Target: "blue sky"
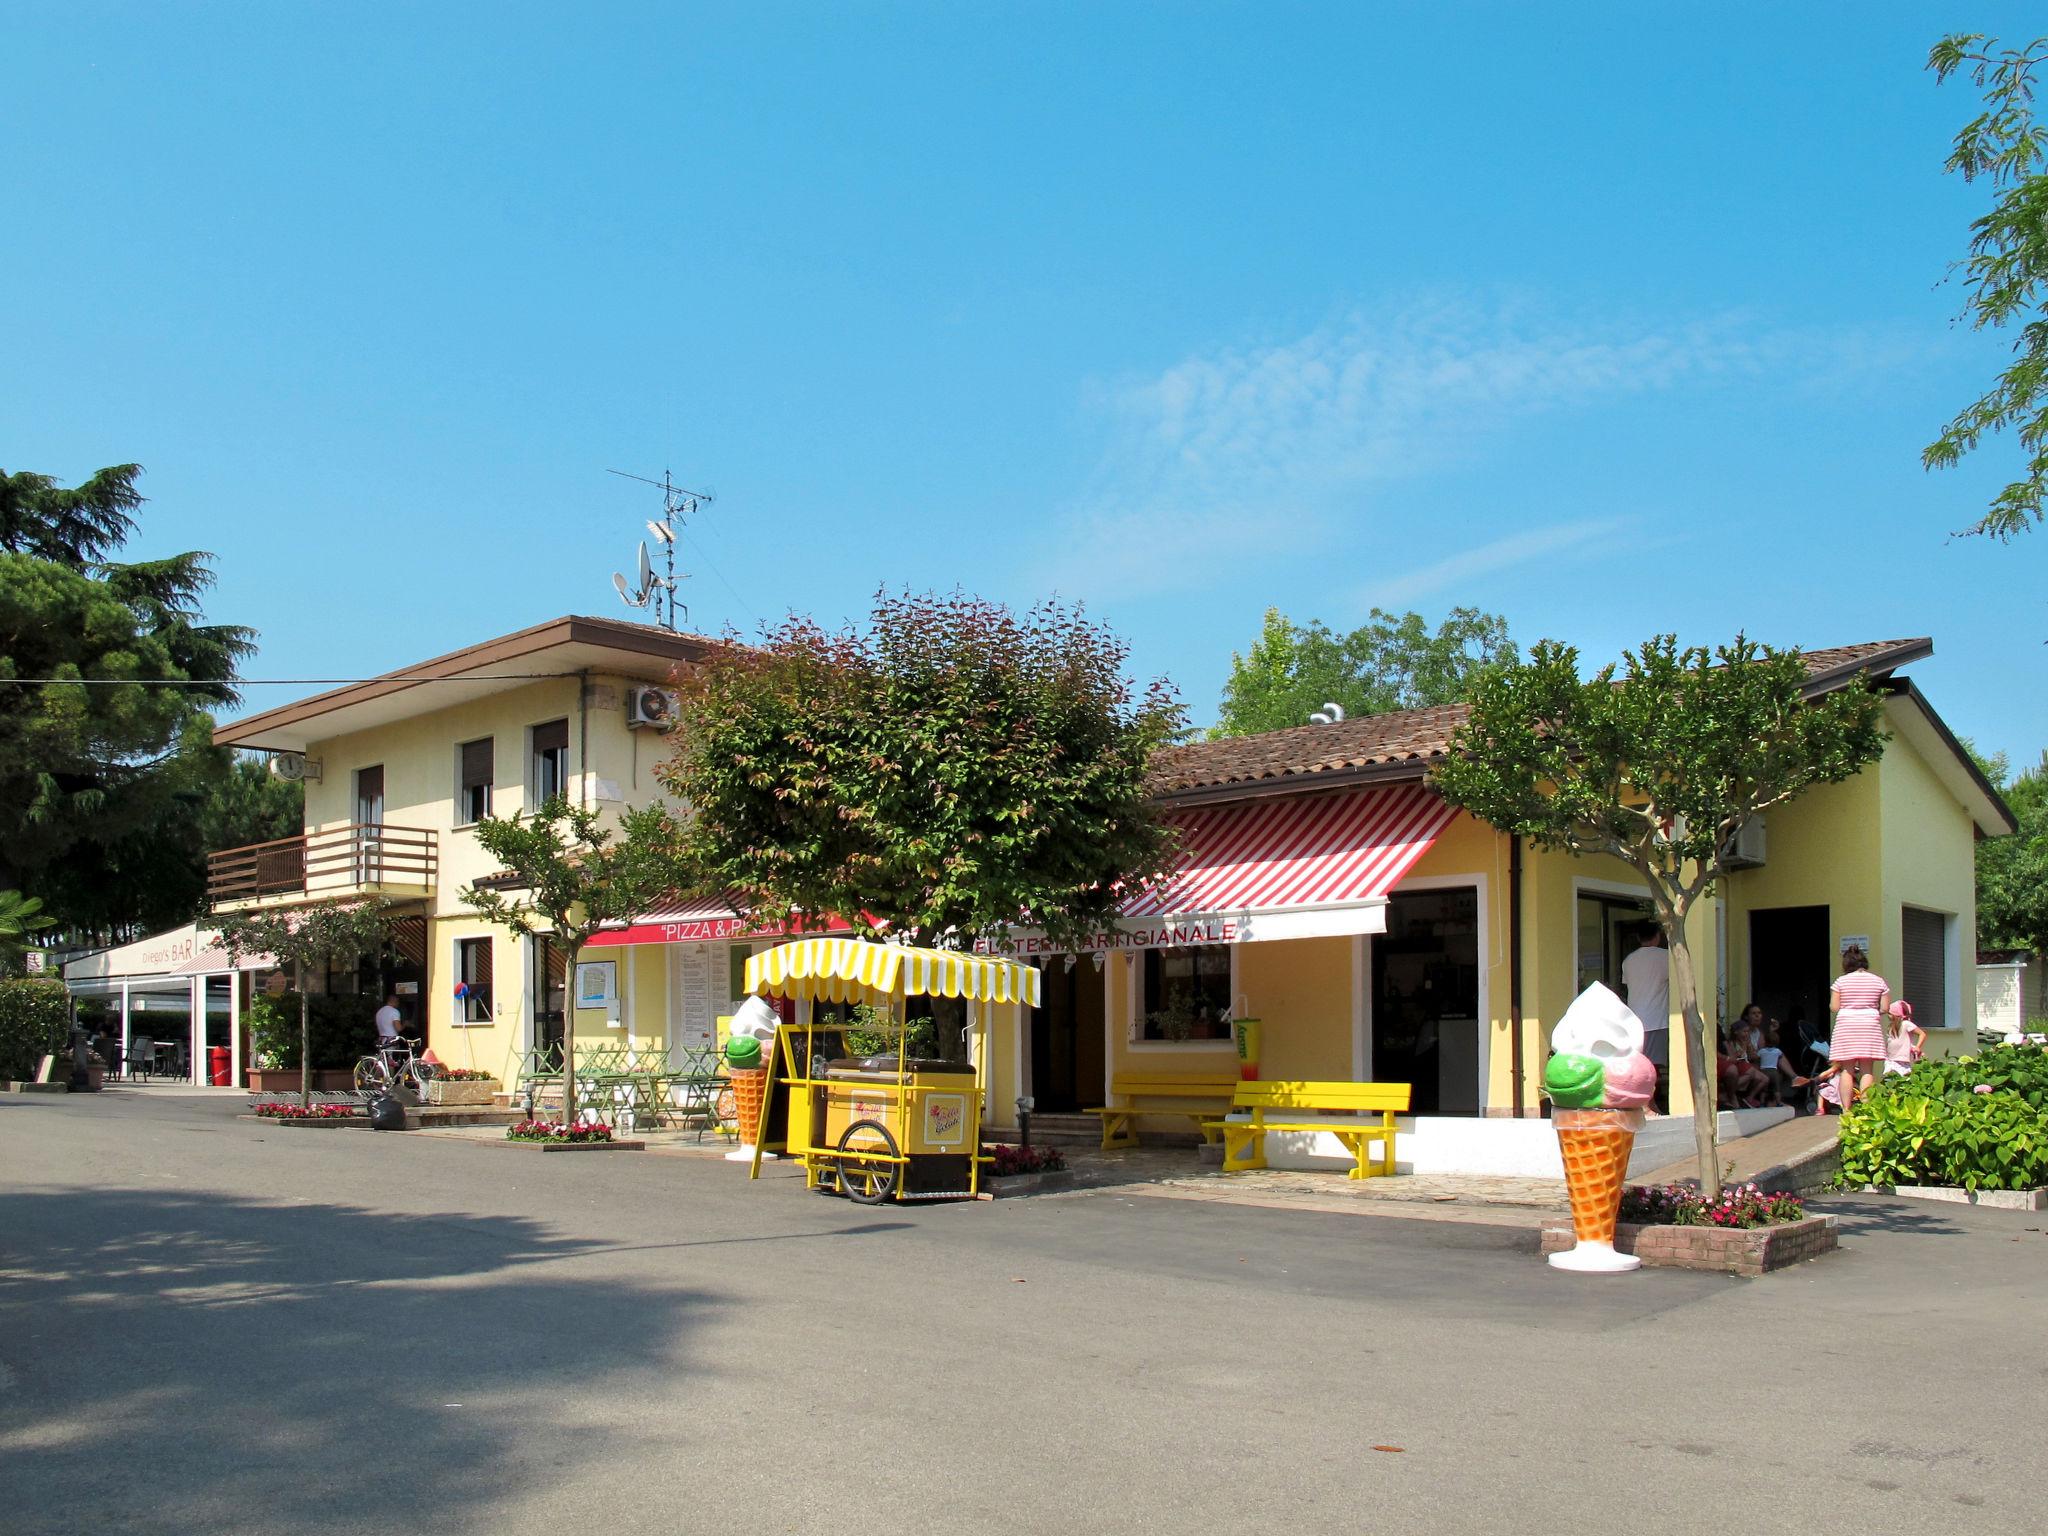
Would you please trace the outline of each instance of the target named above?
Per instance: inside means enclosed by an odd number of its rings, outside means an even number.
[[[1603,660],[1652,632],[1817,645],[1931,632],[1938,654],[1914,673],[1957,731],[2030,762],[2048,740],[2048,530],[2006,546],[1951,538],[2018,462],[2004,442],[1939,477],[1919,469],[1918,449],[2000,366],[2006,342],[1951,326],[1961,295],[1941,281],[1984,197],[1939,169],[1973,96],[1922,71],[1933,37],[1951,26],[2029,36],[2026,7],[909,4],[546,7],[71,4],[11,9],[0,181],[11,228],[0,248],[0,462],[70,478],[131,458],[148,466],[144,551],[201,546],[219,556],[215,614],[262,630],[257,676],[372,673],[565,612],[623,613],[609,586],[655,502],[611,467],[715,488],[687,552],[692,627],[713,631],[791,610],[856,615],[880,582],[1080,599],[1131,639],[1137,671],[1172,677],[1198,721],[1268,606],[1348,628],[1370,607],[1478,604]]]

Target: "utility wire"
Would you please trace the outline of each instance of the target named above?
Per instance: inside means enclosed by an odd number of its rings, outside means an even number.
[[[15,684],[72,684],[88,686],[146,686],[228,688],[279,686],[346,685],[384,682],[412,684],[437,683],[469,683],[478,681],[551,680],[574,678],[584,674],[572,671],[507,674],[464,674],[445,676],[393,676],[259,679],[237,678],[219,680],[183,679],[65,678],[39,677],[20,678],[0,676],[0,686]]]

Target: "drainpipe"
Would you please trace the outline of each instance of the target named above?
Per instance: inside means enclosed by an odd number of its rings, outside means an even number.
[[[1525,1115],[1523,1013],[1523,910],[1522,893],[1523,873],[1522,840],[1519,834],[1511,834],[1509,862],[1509,933],[1512,1113],[1516,1119]]]
[[[588,737],[588,696],[589,692],[588,669],[578,672],[579,692],[578,736],[579,740],[579,776],[581,780],[580,802],[585,809],[589,809],[590,797]]]

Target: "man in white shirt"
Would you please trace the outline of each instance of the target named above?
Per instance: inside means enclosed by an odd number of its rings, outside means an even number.
[[[387,995],[384,1005],[375,1013],[375,1025],[379,1039],[380,1048],[399,1040],[403,1015],[398,1005],[396,992]]]
[[[1621,972],[1626,1001],[1642,1025],[1645,1037],[1644,1054],[1658,1067],[1658,1106],[1661,1110],[1666,1103],[1669,1063],[1669,956],[1663,946],[1661,929],[1655,922],[1643,924],[1637,948],[1624,959]]]

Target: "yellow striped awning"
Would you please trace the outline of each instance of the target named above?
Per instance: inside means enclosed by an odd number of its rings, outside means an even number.
[[[994,957],[917,948],[842,937],[819,937],[796,940],[753,955],[747,962],[744,981],[748,992],[811,1000],[885,1002],[905,996],[941,996],[1038,1005],[1040,973],[1033,967]]]

